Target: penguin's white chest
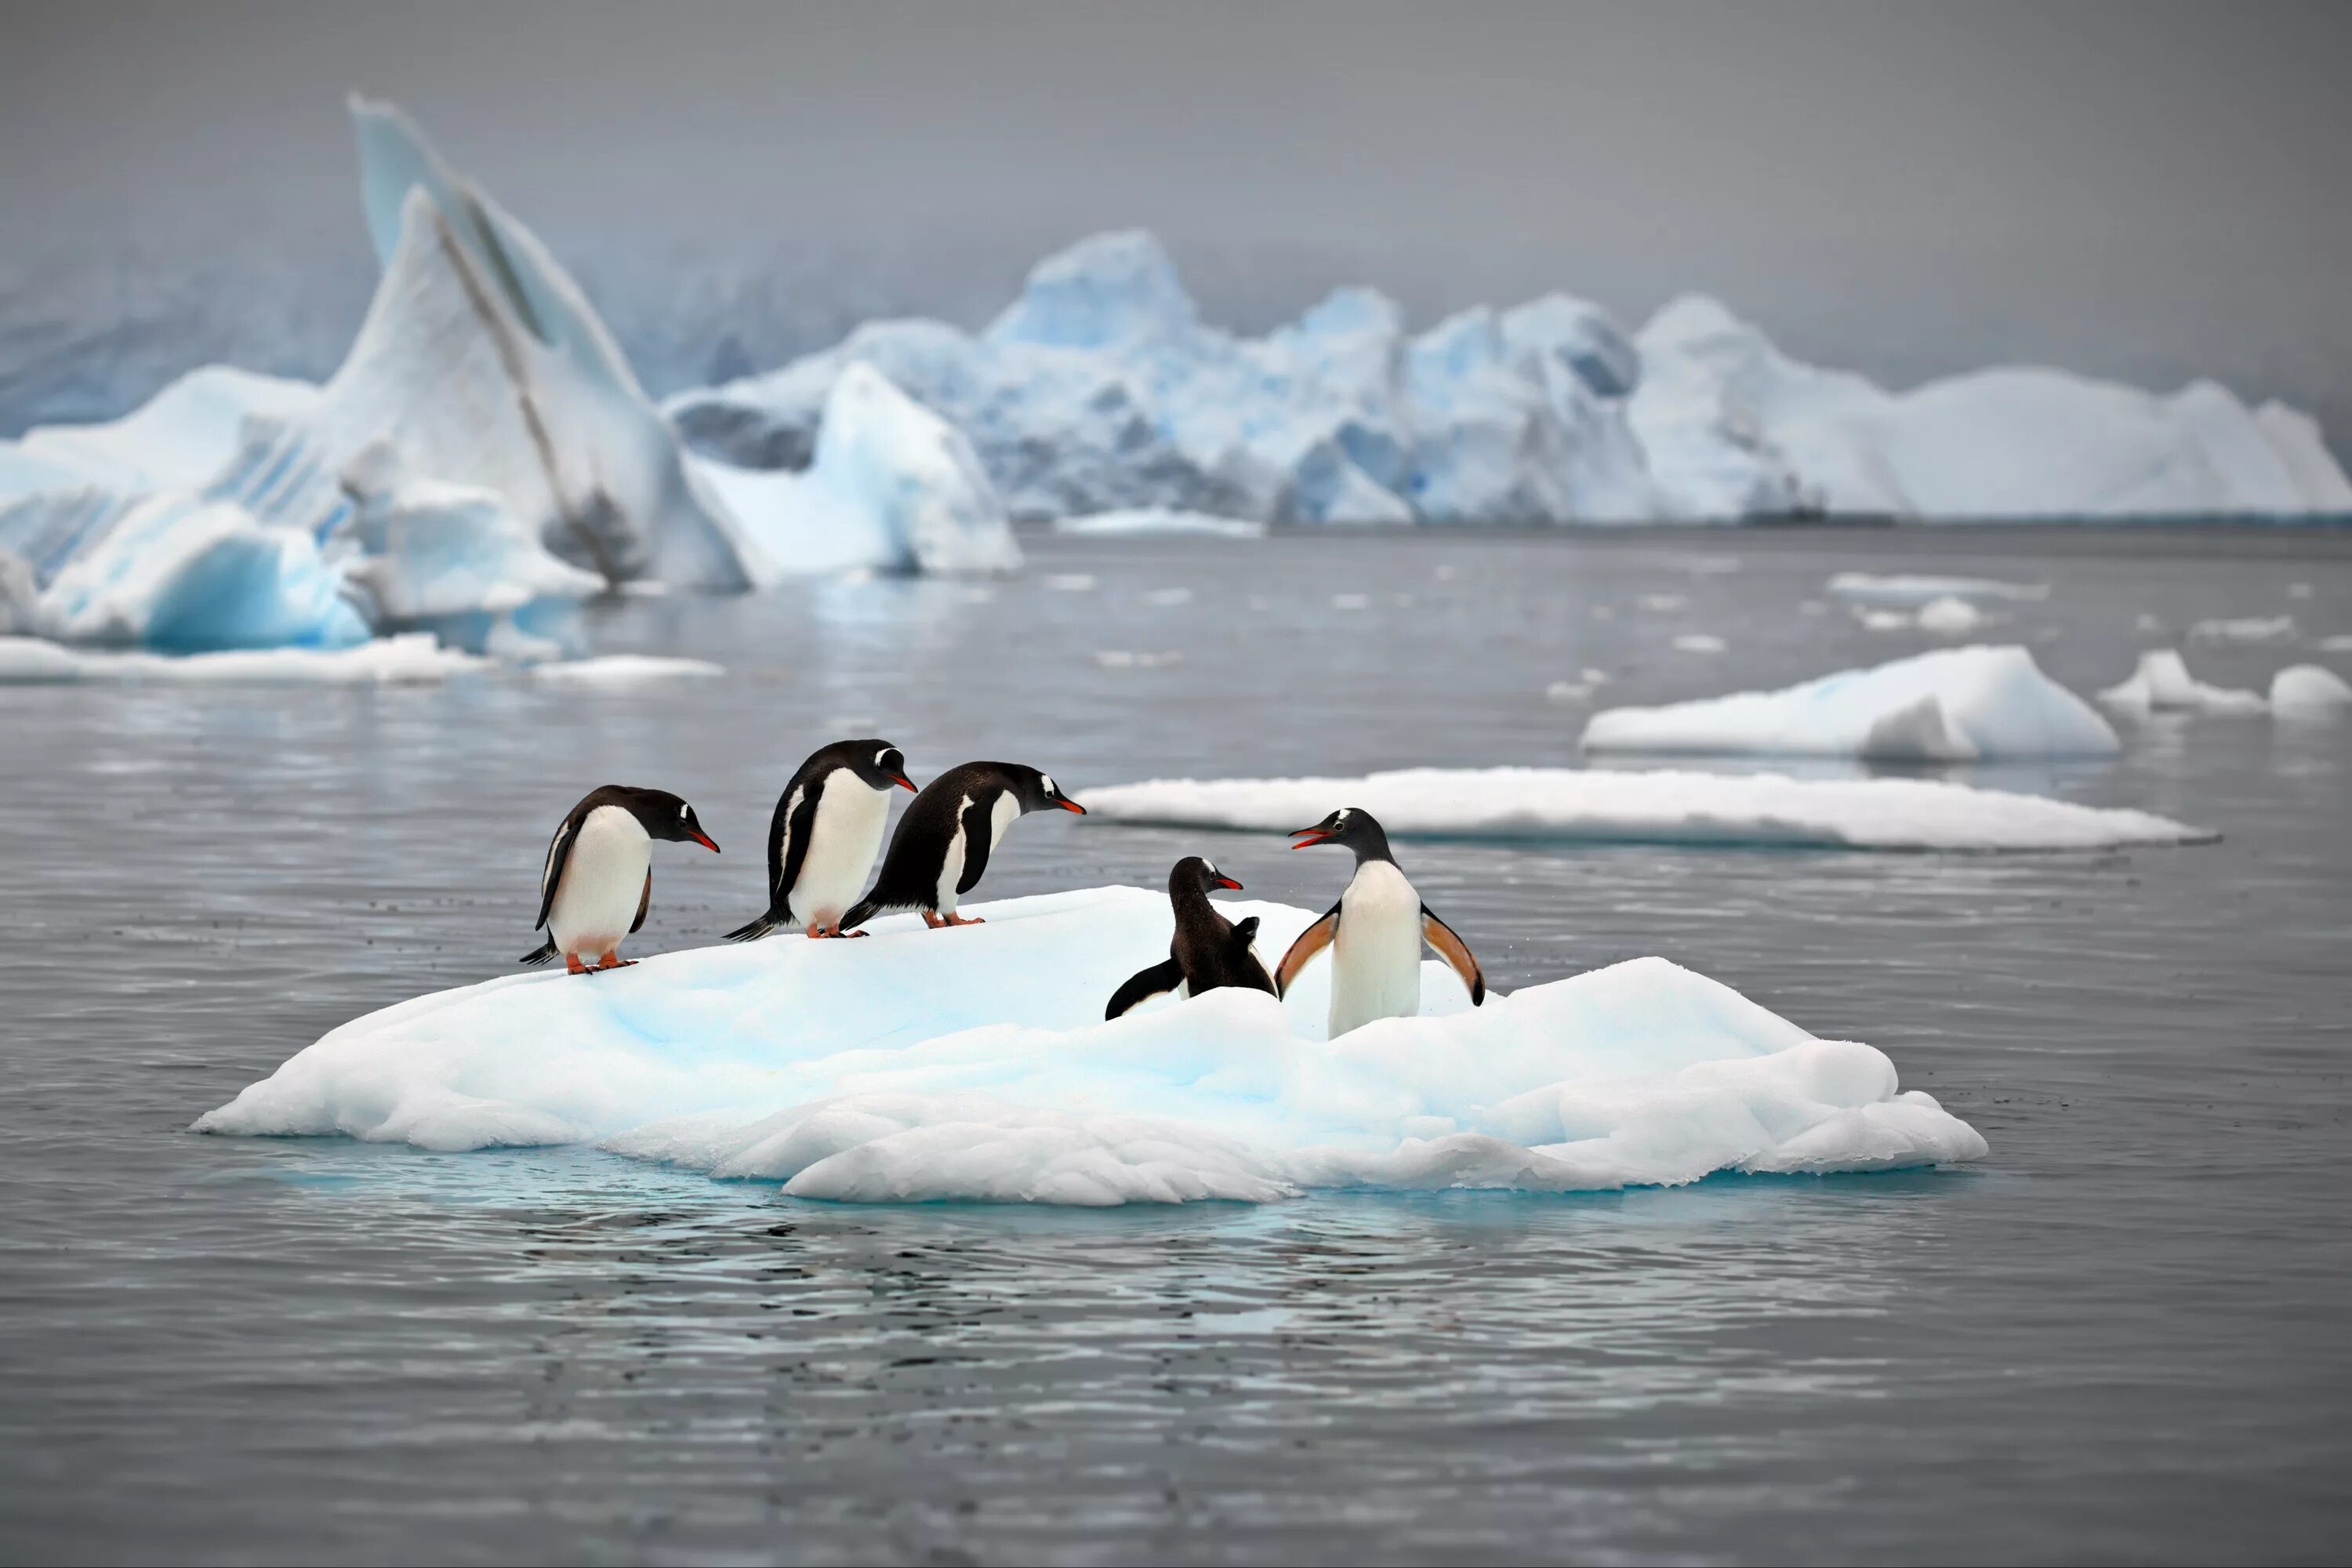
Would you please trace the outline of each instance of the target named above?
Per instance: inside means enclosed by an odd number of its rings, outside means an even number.
[[[576,830],[550,911],[549,929],[561,952],[595,957],[614,950],[630,930],[643,898],[650,860],[650,838],[634,815],[623,808],[607,805],[593,810]]]
[[[1391,862],[1369,860],[1360,867],[1341,897],[1339,918],[1334,941],[1328,1035],[1334,1038],[1363,1025],[1383,1017],[1416,1016],[1419,1012],[1422,944],[1421,902],[1414,889]]]
[[[881,847],[888,805],[888,791],[873,789],[845,769],[826,776],[810,829],[811,837],[788,902],[792,914],[804,924],[834,925],[857,900]]]
[[[964,826],[971,801],[967,795],[960,801],[957,813],[957,827],[944,855],[936,889],[938,912],[951,915],[957,911],[958,889],[969,854]],[[1019,803],[1010,791],[1001,792],[990,808],[988,849],[992,852],[1013,821],[1022,814]]]

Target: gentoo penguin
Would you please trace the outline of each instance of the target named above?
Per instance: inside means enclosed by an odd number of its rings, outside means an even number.
[[[901,751],[883,739],[840,741],[807,757],[776,802],[768,840],[769,904],[766,914],[727,934],[730,941],[755,940],[782,926],[802,926],[810,938],[839,936],[841,918],[860,893],[880,849],[890,793],[898,786],[915,792]]]
[[[977,886],[992,851],[1015,816],[1053,807],[1084,815],[1084,808],[1063,793],[1052,777],[1024,764],[974,761],[946,771],[920,791],[898,821],[873,889],[843,917],[837,929],[853,931],[879,911],[918,908],[930,928],[982,922],[956,915],[958,900]]]
[[[1421,950],[1425,940],[1463,979],[1475,1006],[1484,1003],[1485,986],[1479,964],[1458,935],[1423,904],[1393,859],[1382,827],[1361,808],[1342,808],[1312,827],[1295,830],[1293,849],[1336,842],[1354,851],[1358,868],[1338,902],[1297,938],[1276,968],[1277,989],[1283,994],[1307,963],[1328,944],[1334,948],[1328,1034],[1333,1039],[1377,1018],[1416,1016],[1420,1005]]]
[[[678,795],[662,791],[606,784],[583,797],[562,820],[551,841],[541,874],[542,903],[536,925],[549,930],[549,941],[520,960],[524,964],[543,963],[562,953],[571,973],[589,973],[582,955],[597,957],[596,970],[627,966],[617,955],[619,942],[643,926],[651,899],[650,842],[655,839],[698,842],[716,854],[719,847],[703,832],[692,807]]]
[[[1117,1018],[1148,998],[1183,986],[1192,997],[1219,987],[1238,986],[1275,994],[1276,986],[1252,948],[1259,920],[1254,915],[1236,924],[1228,921],[1207,898],[1211,889],[1241,890],[1243,884],[1221,873],[1210,861],[1196,856],[1179,860],[1171,871],[1168,886],[1176,921],[1168,960],[1141,970],[1119,986],[1106,1007],[1105,1019]]]

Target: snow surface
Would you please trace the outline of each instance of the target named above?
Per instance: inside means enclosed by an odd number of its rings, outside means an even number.
[[[1741,693],[1658,707],[1610,709],[1592,716],[1581,739],[1585,751],[1681,753],[1816,755],[1934,762],[2113,755],[2120,749],[2114,730],[2094,709],[2042,673],[2027,648],[2005,644],[1927,652],[1870,668],[1842,672],[1778,690]]]
[[[2251,690],[2211,687],[2191,678],[2179,651],[2164,649],[2144,652],[2132,677],[2099,693],[2100,700],[2115,707],[2144,712],[2164,710],[2251,715],[2265,711],[2269,705],[2263,696]]]
[[[2301,664],[2284,668],[2273,677],[2268,698],[2272,710],[2282,716],[2332,715],[2352,706],[2352,686],[2327,668],[2312,664]]]
[[[1239,539],[1264,538],[1267,531],[1265,522],[1160,507],[1144,507],[1060,518],[1054,523],[1056,533],[1093,537],[1167,536],[1198,536]]]
[[[1868,1045],[1817,1039],[1719,984],[1652,957],[1468,1004],[1450,972],[1432,962],[1422,1017],[1384,1020],[1327,1043],[1318,963],[1286,1000],[1230,989],[1101,1021],[1102,1001],[1136,966],[1165,953],[1171,920],[1164,893],[1106,888],[990,903],[987,924],[935,933],[906,915],[876,922],[870,941],[725,945],[660,955],[610,975],[518,974],[417,998],[346,1023],[194,1124],[202,1132],[348,1136],[446,1150],[576,1142],[837,1201],[974,1200],[1079,1205],[1283,1198],[1310,1188],[1583,1190],[1689,1183],[1716,1171],[1835,1173],[1958,1163],[1983,1156],[1984,1140],[1920,1091],[1901,1092],[1892,1062]],[[1306,910],[1252,900],[1225,907],[1263,919],[1262,944],[1278,952],[1312,918]]]
[[[1858,572],[1843,572],[1830,577],[1825,589],[1832,596],[1851,604],[1885,608],[1917,609],[1938,600],[1954,599],[1968,603],[2038,601],[2048,598],[2048,584],[2020,584],[1976,577],[1910,574],[1880,575]]]
[[[1801,780],[1778,775],[1517,768],[1462,769],[1423,768],[1345,778],[1164,780],[1087,789],[1088,821],[1284,833],[1344,805],[1369,810],[1394,838],[1783,846],[1891,850],[2050,850],[2196,843],[2216,835],[2144,812],[2090,807],[2045,798],[1924,779]]]

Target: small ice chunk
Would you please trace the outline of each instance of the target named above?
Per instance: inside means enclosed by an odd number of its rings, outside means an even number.
[[[1976,577],[1906,574],[1881,575],[1848,571],[1832,576],[1826,584],[1828,594],[1851,604],[1913,610],[1937,599],[1954,598],[1965,601],[2034,601],[2048,597],[2048,584],[2019,584]]]
[[[2249,690],[2211,687],[2191,678],[2179,653],[2170,648],[2144,652],[2132,678],[2098,693],[2101,700],[2116,707],[2142,711],[2194,711],[2221,714],[2262,713],[2268,707],[2263,696]]]
[[[1928,602],[1920,607],[1916,617],[1916,624],[1921,629],[1940,635],[1958,636],[1975,630],[1984,623],[1986,616],[1968,600],[1955,595],[1942,595]]]
[[[1092,574],[1073,573],[1050,574],[1043,579],[1044,586],[1050,590],[1061,592],[1082,593],[1093,591],[1097,584],[1097,580]]]
[[[1054,531],[1060,534],[1094,537],[1187,536],[1234,539],[1261,539],[1268,532],[1264,522],[1169,508],[1138,508],[1059,518],[1054,523]]]
[[[1708,634],[1682,634],[1673,639],[1672,646],[1676,651],[1703,655],[1723,654],[1727,646],[1723,638]]]
[[[2268,698],[2273,710],[2283,716],[2330,715],[2352,705],[2352,687],[2329,668],[2314,664],[2299,664],[2282,668],[2273,679]]]
[[[530,671],[535,679],[572,684],[631,685],[657,680],[709,679],[725,675],[724,666],[697,658],[637,655],[614,655],[535,665]]]
[[[1331,601],[1332,606],[1337,609],[1350,611],[1363,610],[1370,606],[1371,597],[1367,594],[1352,593],[1333,595]]]
[[[1668,593],[1654,593],[1641,595],[1638,601],[1639,607],[1647,612],[1664,614],[1677,612],[1686,607],[1688,601],[1686,595]]]
[[[2319,650],[2329,652],[2352,651],[2352,634],[2337,634],[2321,637],[2315,645]]]
[[[1194,597],[1193,590],[1186,587],[1173,587],[1148,592],[1144,596],[1146,603],[1157,606],[1175,606],[1190,603]]]
[[[2263,645],[2294,641],[2297,635],[2296,624],[2291,615],[2271,617],[2247,617],[2232,619],[2210,619],[2197,621],[2189,629],[2189,641],[2193,644],[2223,645]]]

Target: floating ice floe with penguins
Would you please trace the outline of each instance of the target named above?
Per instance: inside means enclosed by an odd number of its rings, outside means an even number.
[[[1153,1004],[1106,1023],[1101,1004],[1142,958],[1167,952],[1174,918],[1163,894],[1104,887],[988,904],[986,923],[951,933],[927,932],[908,915],[878,921],[868,942],[782,941],[667,953],[593,980],[521,974],[417,998],[344,1024],[195,1123],[202,1132],[272,1136],[339,1134],[440,1150],[579,1142],[730,1178],[778,1182],[792,1195],[847,1201],[975,1200],[1080,1205],[1285,1198],[1310,1189],[1495,1188],[1552,1193],[1693,1182],[1716,1172],[1822,1173],[1955,1163],[1982,1156],[1984,1139],[1920,1090],[1904,1091],[1887,1057],[1864,1044],[1820,1039],[1717,983],[1654,957],[1491,997],[1476,1010],[1444,964],[1426,964],[1422,1016],[1389,1018],[1326,1039],[1328,965],[1308,968],[1285,999],[1238,988]],[[1265,944],[1278,951],[1308,926],[1310,911],[1260,900],[1222,906],[1261,921]]]
[[[383,274],[344,364],[322,385],[215,367],[191,372],[130,416],[105,425],[37,428],[0,447],[0,631],[169,652],[271,647],[346,649],[388,630],[422,629],[471,650],[543,658],[570,646],[572,606],[604,589],[651,581],[716,591],[756,587],[793,573],[853,565],[912,570],[1000,570],[1020,560],[1003,507],[962,436],[868,371],[842,377],[827,399],[827,431],[806,474],[746,473],[685,453],[577,285],[528,227],[446,163],[397,110],[353,100],[367,223]]]

